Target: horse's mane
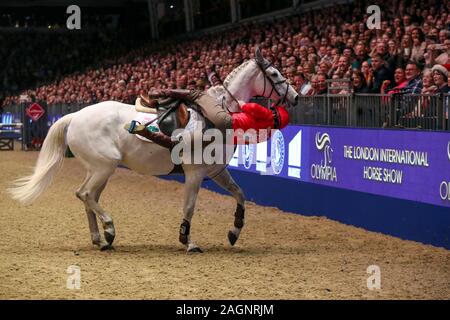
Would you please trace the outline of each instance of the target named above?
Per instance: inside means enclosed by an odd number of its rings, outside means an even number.
[[[219,102],[223,103],[222,99],[228,96],[225,87],[227,87],[228,88],[230,84],[236,77],[245,67],[249,65],[249,63],[253,60],[247,60],[237,67],[230,72],[227,76],[223,82],[223,84],[214,86],[209,88],[208,90],[208,94],[216,98]],[[233,104],[235,103],[232,98],[228,103]],[[240,110],[240,106],[238,104],[235,108],[236,110]]]
[[[234,79],[236,75],[252,61],[253,60],[247,60],[239,66],[234,69],[228,74],[223,83],[226,87],[228,87],[230,82]]]

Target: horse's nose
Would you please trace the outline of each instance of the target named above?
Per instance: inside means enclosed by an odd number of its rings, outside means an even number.
[[[295,103],[297,104],[299,99],[299,95],[297,94],[294,99]]]

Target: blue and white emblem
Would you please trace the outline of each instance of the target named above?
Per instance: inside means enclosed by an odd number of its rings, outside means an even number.
[[[279,174],[282,171],[284,163],[285,153],[285,144],[283,135],[281,131],[277,130],[274,134],[271,141],[271,165],[272,169],[275,174]]]

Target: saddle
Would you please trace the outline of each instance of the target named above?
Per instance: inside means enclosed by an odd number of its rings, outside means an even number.
[[[146,113],[157,114],[158,119],[157,123],[162,133],[166,135],[171,136],[174,130],[181,128],[185,128],[189,121],[190,115],[188,109],[187,102],[170,98],[158,99],[151,99],[145,95],[141,95],[136,99],[135,106],[136,111]]]

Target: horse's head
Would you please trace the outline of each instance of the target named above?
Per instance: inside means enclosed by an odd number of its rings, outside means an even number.
[[[262,55],[258,47],[256,48],[255,55],[255,59],[246,61],[232,71],[230,73],[223,82],[223,86],[219,86],[211,87],[208,91],[209,94],[216,97],[220,103],[224,98],[230,111],[238,111],[240,107],[236,101],[248,102],[253,96],[263,96],[278,102],[278,104],[282,104],[286,103],[292,106],[297,104],[298,98],[298,94],[295,90],[281,74],[277,69],[272,66]]]
[[[278,102],[278,104],[282,104],[286,103],[292,106],[297,104],[299,96],[295,89],[290,85],[288,81],[268,60],[264,58],[258,46],[255,51],[255,62],[259,70],[254,81],[254,89],[257,95],[266,97]]]

